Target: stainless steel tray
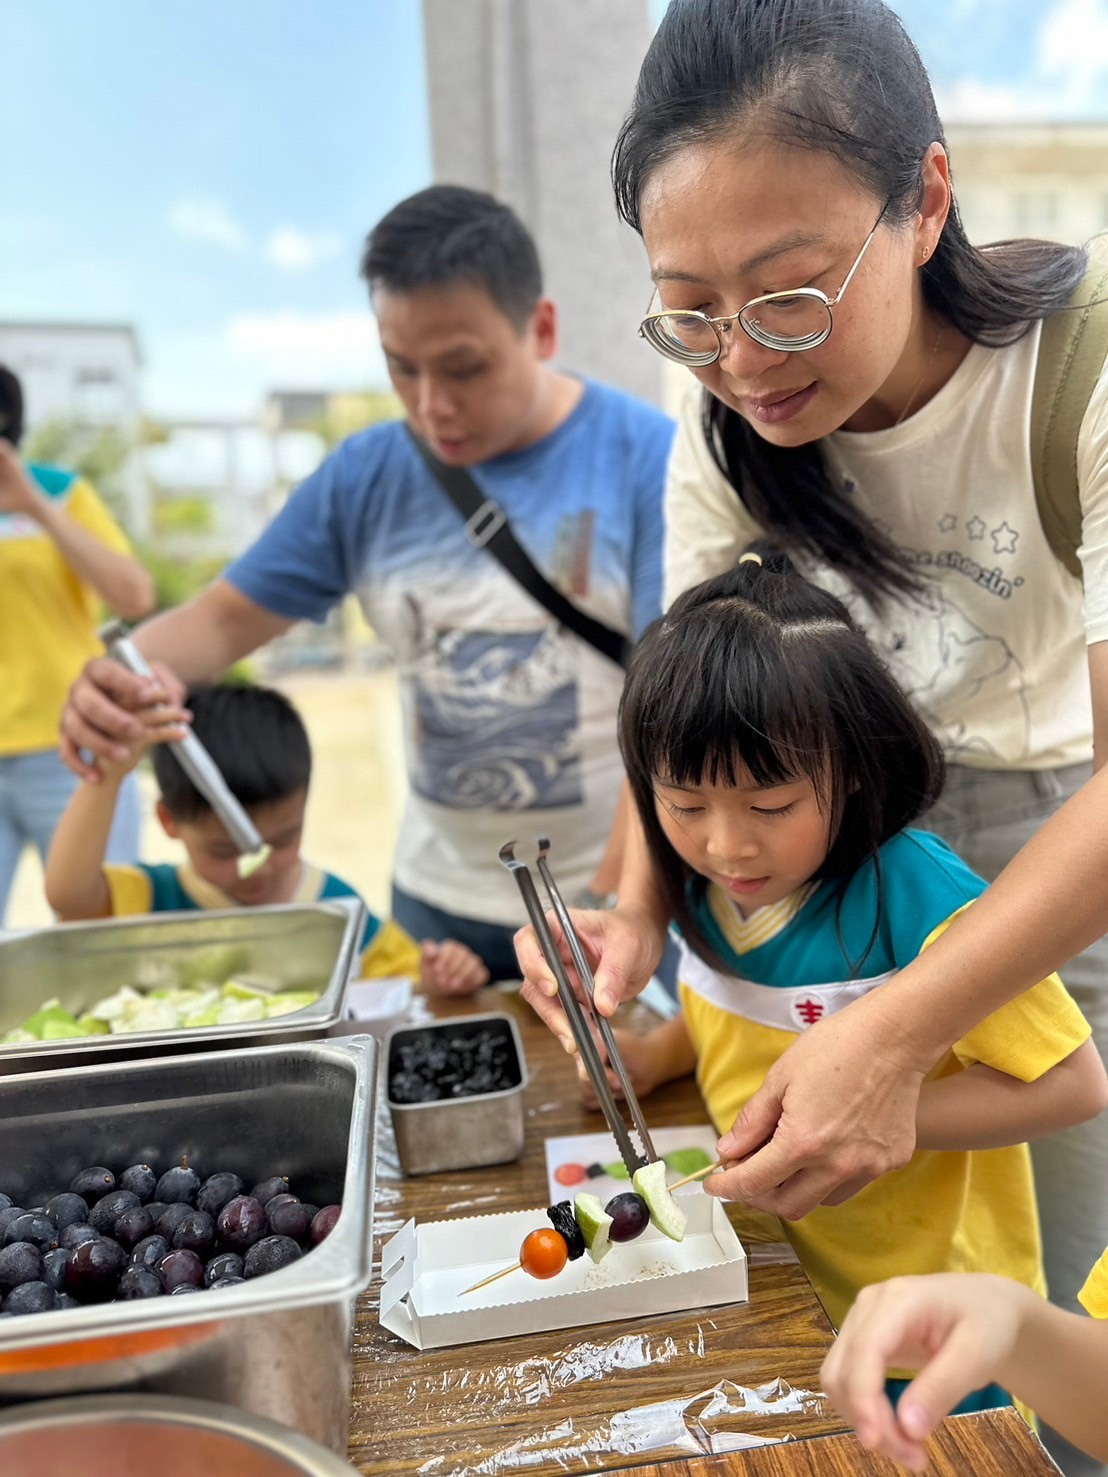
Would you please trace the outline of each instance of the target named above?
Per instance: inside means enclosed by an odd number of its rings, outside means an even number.
[[[126,984],[133,984],[139,971],[163,965],[198,967],[207,951],[230,951],[236,971],[268,975],[284,989],[310,988],[322,991],[319,1001],[295,1013],[266,1020],[157,1032],[135,1032],[0,1045],[0,1074],[172,1052],[205,1051],[219,1045],[246,1046],[321,1036],[342,1018],[346,991],[364,928],[365,908],[359,899],[340,899],[314,904],[290,904],[219,911],[179,912],[66,924],[0,936],[0,1035],[19,1025],[52,996],[75,1014]]]
[[[186,1154],[199,1173],[228,1168],[250,1183],[264,1175],[286,1173],[301,1193],[321,1205],[341,1199],[344,1210],[331,1236],[299,1261],[278,1272],[216,1293],[89,1306],[0,1321],[0,1405],[28,1398],[129,1388],[221,1401],[290,1425],[337,1451],[345,1451],[350,1383],[350,1338],[353,1298],[370,1280],[377,1044],[370,1036],[197,1054],[10,1076],[0,1084],[0,1189],[29,1205],[67,1184],[80,1167],[99,1162],[118,1169],[140,1159],[164,1169]]]

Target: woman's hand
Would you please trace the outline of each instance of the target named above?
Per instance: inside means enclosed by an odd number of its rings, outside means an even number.
[[[186,687],[168,668],[152,662],[155,678],[140,677],[107,656],[90,659],[72,685],[61,719],[60,752],[65,763],[86,782],[99,783],[100,772],[95,763],[86,762],[82,750],[121,765],[130,757],[132,743],[142,736],[149,742],[163,742],[179,739],[187,732],[188,714],[183,705]]]
[[[593,911],[569,910],[594,974],[597,1009],[610,1018],[621,1002],[634,998],[648,983],[663,953],[665,932],[647,912],[628,906],[619,906],[610,910]],[[529,924],[515,935],[515,945],[523,983],[521,994],[560,1040],[567,1053],[576,1050],[568,1022],[557,998],[557,984],[543,957],[533,928]],[[582,988],[572,964],[569,947],[554,916],[548,914],[548,922],[577,993],[582,997]]]
[[[878,990],[806,1029],[771,1068],[763,1084],[719,1143],[720,1158],[741,1163],[706,1180],[707,1192],[793,1221],[820,1205],[841,1203],[880,1175],[907,1163],[915,1148],[918,1095],[930,1062],[921,1061],[919,1048],[881,1008]]]
[[[921,1472],[929,1467],[924,1441],[943,1417],[971,1392],[995,1381],[1004,1382],[1004,1368],[1016,1352],[1027,1320],[1042,1308],[1042,1300],[1023,1285],[992,1275],[954,1273],[900,1278],[862,1289],[821,1369],[821,1384],[843,1416],[855,1426],[861,1444]],[[902,1367],[919,1371],[894,1411],[884,1387],[888,1371]]]

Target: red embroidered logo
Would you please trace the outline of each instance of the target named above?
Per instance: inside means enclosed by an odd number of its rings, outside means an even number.
[[[793,1002],[791,1010],[794,1019],[800,1026],[809,1026],[819,1020],[825,1014],[825,1007],[822,1001],[811,997],[806,997]]]

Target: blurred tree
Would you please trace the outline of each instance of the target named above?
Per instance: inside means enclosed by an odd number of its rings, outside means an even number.
[[[355,432],[382,421],[400,419],[403,415],[403,407],[398,397],[390,391],[370,391],[359,393],[337,393],[329,396],[323,414],[306,423],[302,429],[313,431],[321,437],[329,450]]]

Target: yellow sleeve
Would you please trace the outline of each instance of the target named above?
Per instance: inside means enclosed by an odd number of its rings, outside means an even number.
[[[65,503],[65,511],[68,516],[107,547],[122,554],[131,554],[132,550],[129,540],[91,484],[83,479],[78,479],[72,486]]]
[[[146,914],[152,912],[153,896],[153,885],[147,873],[137,867],[122,865],[104,865],[103,872],[109,888],[111,916],[130,916]]]
[[[980,1062],[1023,1082],[1035,1081],[1070,1055],[1091,1036],[1091,1028],[1057,974],[1053,973],[989,1016],[953,1046],[953,1053],[965,1067]],[[966,908],[962,908],[934,929],[924,942],[923,949],[929,947]]]
[[[1104,1252],[1092,1270],[1078,1295],[1079,1300],[1089,1314],[1096,1319],[1108,1319],[1108,1251]]]
[[[420,946],[393,920],[384,920],[362,956],[362,978],[408,977],[418,982],[421,976],[422,954]]]

